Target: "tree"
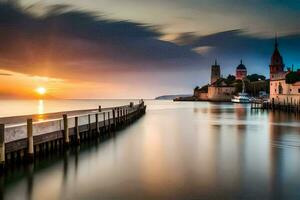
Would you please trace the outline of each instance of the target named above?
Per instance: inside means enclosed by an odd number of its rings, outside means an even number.
[[[230,85],[234,83],[236,79],[237,78],[233,75],[229,74],[226,79],[225,82],[227,85]]]
[[[247,78],[250,82],[253,82],[261,80],[266,80],[266,77],[262,75],[254,74],[250,74],[252,75],[248,75]]]

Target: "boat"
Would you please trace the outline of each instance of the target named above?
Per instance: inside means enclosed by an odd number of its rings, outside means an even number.
[[[231,102],[236,103],[250,103],[250,99],[248,95],[249,94],[245,92],[245,85],[243,80],[243,89],[241,93],[238,93],[238,95],[235,95],[231,100]]]
[[[241,92],[243,93],[238,93],[238,95],[236,95],[230,100],[234,103],[250,103],[250,99],[247,93],[245,93]]]

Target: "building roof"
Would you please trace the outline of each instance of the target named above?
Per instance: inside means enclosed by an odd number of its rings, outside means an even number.
[[[238,65],[236,69],[239,70],[247,70],[244,64],[243,65],[243,61],[241,59],[241,63]]]
[[[278,44],[277,37],[275,39],[275,48],[271,58],[271,65],[284,65],[283,63],[283,59],[280,53],[278,48]]]

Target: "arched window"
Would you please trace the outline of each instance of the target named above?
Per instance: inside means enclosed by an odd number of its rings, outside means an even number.
[[[278,93],[281,94],[283,93],[283,89],[281,83],[279,83],[278,88]]]

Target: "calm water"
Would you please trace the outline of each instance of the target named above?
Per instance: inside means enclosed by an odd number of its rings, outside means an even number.
[[[120,132],[113,138],[97,145],[83,146],[75,152],[69,152],[59,158],[55,157],[45,161],[41,161],[32,166],[14,170],[1,180],[2,188],[1,194],[4,199],[135,199],[270,199],[274,198],[291,199],[300,199],[300,127],[299,118],[281,113],[276,114],[259,111],[251,111],[246,105],[218,104],[203,102],[187,102],[147,101],[148,106],[146,115],[131,126]]]

